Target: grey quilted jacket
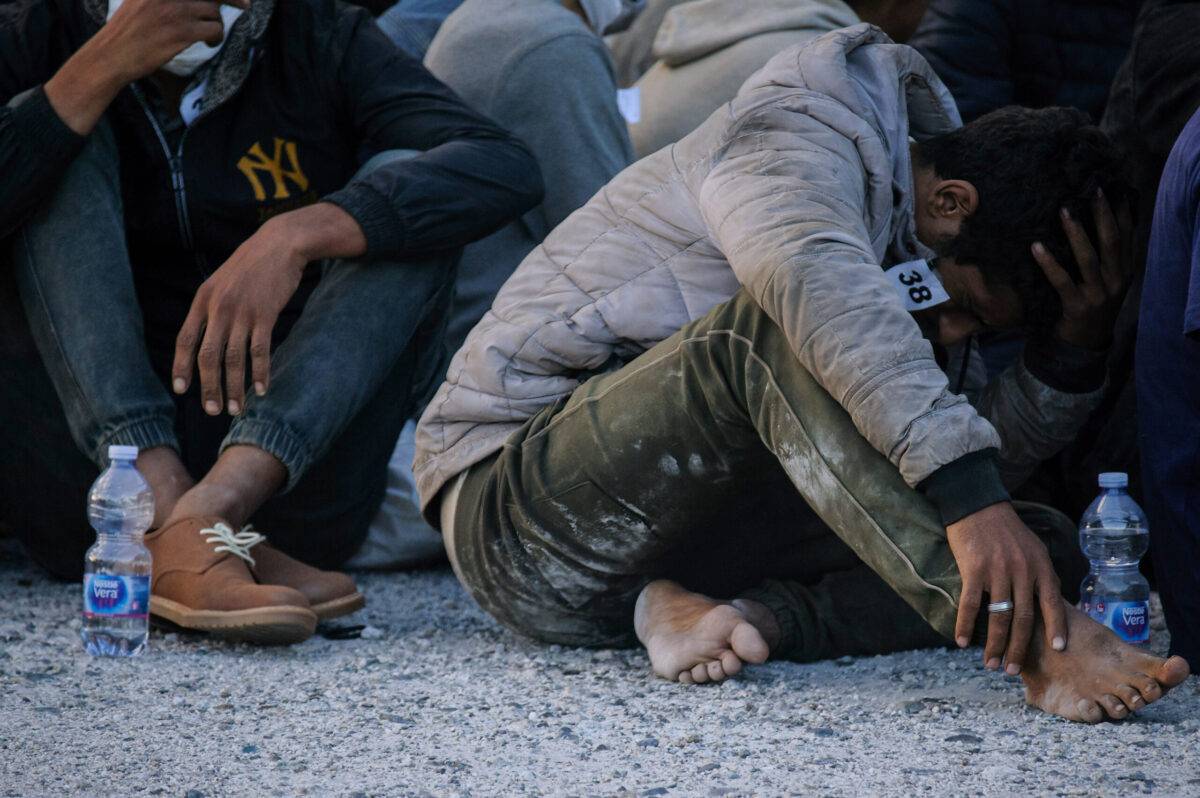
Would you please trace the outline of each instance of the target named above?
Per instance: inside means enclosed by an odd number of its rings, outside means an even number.
[[[418,424],[415,474],[424,507],[452,477],[501,448],[506,438],[540,409],[569,394],[589,376],[617,368],[745,287],[786,334],[799,361],[847,411],[864,437],[915,486],[942,466],[971,453],[1001,446],[1001,472],[1010,485],[1065,443],[1082,422],[1098,394],[1062,394],[1038,382],[1020,363],[978,395],[984,418],[964,396],[952,393],[931,349],[880,267],[934,255],[916,239],[909,143],[954,130],[961,122],[949,93],[922,57],[866,23],[835,31],[779,54],[747,81],[737,97],[685,138],[627,168],[557,228],[518,268],[453,360],[446,379]]]

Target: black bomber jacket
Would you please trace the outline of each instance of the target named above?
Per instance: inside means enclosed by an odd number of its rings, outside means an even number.
[[[236,71],[238,84],[183,131],[166,136],[147,99],[153,88],[140,81],[123,90],[108,111],[118,145],[127,236],[134,273],[151,274],[168,292],[188,295],[270,216],[320,200],[336,203],[354,217],[366,235],[369,257],[408,258],[454,250],[495,230],[541,201],[541,176],[535,159],[521,142],[475,111],[387,40],[366,11],[331,0],[280,0],[263,20],[262,31],[235,55],[247,61]],[[86,9],[86,0],[12,0],[0,4],[0,238],[11,233],[47,198],[84,142],[58,118],[40,87],[98,28],[98,8]],[[390,164],[360,179],[352,179],[358,168],[375,153],[399,149],[420,151],[411,159]],[[21,103],[5,107],[13,96],[33,90]],[[232,57],[227,46],[217,58]]]

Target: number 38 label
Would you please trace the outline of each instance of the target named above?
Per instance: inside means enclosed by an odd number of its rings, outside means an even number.
[[[911,312],[928,308],[947,302],[950,298],[925,260],[917,260],[896,265],[885,271],[886,275],[890,277],[894,286],[904,302],[907,310]]]

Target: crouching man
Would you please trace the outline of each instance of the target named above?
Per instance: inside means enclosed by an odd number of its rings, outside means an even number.
[[[1016,513],[1005,490],[1070,438],[1092,408],[1103,382],[1103,345],[1127,278],[1118,253],[1119,227],[1101,190],[1121,200],[1117,156],[1079,111],[1007,109],[962,129],[950,96],[918,53],[861,24],[780,54],[723,109],[681,142],[626,169],[523,262],[457,356],[419,426],[416,471],[428,518],[439,522],[459,578],[482,606],[509,627],[550,643],[604,646],[643,642],[658,675],[688,683],[720,680],[771,656],[802,661],[980,639],[987,665],[1023,675],[1030,703],[1077,721],[1119,717],[1158,698],[1188,674],[1179,658],[1164,661],[1127,646],[1065,603],[1049,551]],[[1044,331],[1016,367],[988,385],[967,340],[977,330],[1021,325]],[[1052,533],[1048,542],[1064,564],[1072,542]]]
[[[190,0],[25,0],[0,13],[0,99],[17,98],[0,116],[0,234],[15,231],[14,267],[32,344],[0,358],[0,403],[5,417],[0,474],[9,519],[37,560],[61,576],[78,576],[90,535],[83,512],[86,490],[111,443],[140,446],[138,465],[155,492],[156,518],[147,542],[154,559],[151,612],[181,626],[261,642],[292,642],[311,635],[317,620],[353,611],[364,603],[351,578],[328,571],[355,552],[384,493],[387,460],[400,428],[441,373],[440,345],[459,249],[529,210],[542,197],[538,166],[523,145],[473,110],[385,39],[367,13],[330,0],[243,0],[230,4]],[[244,528],[251,520],[271,537]]]

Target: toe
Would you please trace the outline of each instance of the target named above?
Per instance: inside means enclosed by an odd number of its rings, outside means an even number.
[[[722,667],[726,677],[731,677],[735,676],[741,671],[743,664],[741,660],[731,651],[724,651],[720,656]]]
[[[717,682],[723,681],[726,677],[723,667],[720,661],[714,661],[707,664],[707,671],[710,681]]]
[[[1076,705],[1079,720],[1093,724],[1098,723],[1105,718],[1104,712],[1096,702],[1088,699],[1080,699]]]
[[[1105,694],[1099,698],[1099,703],[1110,718],[1115,719],[1123,719],[1128,713],[1128,709],[1124,703],[1118,696],[1111,694]]]
[[[1127,684],[1117,685],[1113,693],[1119,697],[1130,712],[1134,712],[1145,704],[1140,694],[1132,685]]]
[[[698,684],[703,684],[709,682],[709,676],[706,663],[701,663],[693,667],[690,672],[694,682]]]
[[[1147,704],[1151,703],[1162,697],[1162,689],[1158,681],[1151,677],[1145,676],[1134,680],[1133,684],[1137,689],[1143,700]]]
[[[677,679],[680,683],[688,685],[694,684],[694,680],[690,671],[683,671],[677,675]]]
[[[766,661],[769,655],[769,648],[758,629],[748,622],[742,622],[735,627],[730,635],[730,644],[734,652],[742,661],[756,664],[760,664]]]
[[[1181,684],[1188,676],[1190,671],[1187,661],[1179,656],[1170,656],[1158,669],[1155,678],[1164,688],[1169,689]]]

